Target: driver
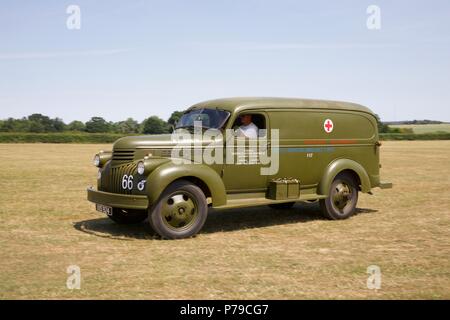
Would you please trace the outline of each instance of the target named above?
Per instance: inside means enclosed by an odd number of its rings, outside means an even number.
[[[238,137],[243,137],[255,139],[258,137],[258,128],[252,121],[252,115],[250,114],[245,114],[240,116],[241,126],[238,128],[236,133]]]

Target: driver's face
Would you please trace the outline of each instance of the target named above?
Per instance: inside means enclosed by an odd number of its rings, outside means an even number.
[[[251,123],[252,121],[252,116],[247,114],[248,115],[241,115],[240,118],[242,124],[247,125]]]

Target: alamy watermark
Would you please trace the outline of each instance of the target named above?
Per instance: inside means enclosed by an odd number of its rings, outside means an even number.
[[[69,5],[66,9],[66,13],[69,15],[66,20],[66,25],[67,29],[72,30],[77,30],[81,29],[81,11],[80,6],[71,4],[73,5]]]
[[[366,22],[366,25],[369,30],[380,30],[381,28],[381,9],[379,6],[375,5],[371,5],[367,7],[366,12],[369,15]]]
[[[377,290],[381,289],[381,269],[379,266],[375,265],[371,265],[367,267],[367,271],[366,271],[369,275],[366,282],[367,288],[371,290]]]
[[[257,138],[248,138],[241,136],[236,136],[236,131],[233,129],[227,129],[223,131],[216,129],[204,129],[201,121],[194,121],[193,132],[185,129],[176,129],[171,136],[172,141],[176,144],[171,153],[171,160],[176,164],[218,164],[256,165],[261,165],[260,172],[261,175],[273,175],[277,173],[279,169],[279,129],[273,129],[269,131],[263,129],[259,129]],[[270,133],[270,140],[267,138]]]
[[[72,265],[68,266],[66,271],[69,275],[67,278],[66,283],[66,287],[71,290],[78,289],[78,291],[81,287],[81,270],[79,266],[75,265]]]

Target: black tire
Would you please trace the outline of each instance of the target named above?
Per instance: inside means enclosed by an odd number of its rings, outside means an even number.
[[[330,220],[339,220],[351,217],[355,212],[358,199],[358,188],[353,176],[344,172],[338,174],[333,181],[330,187],[328,198],[320,200],[320,207],[323,215]]]
[[[146,211],[138,210],[131,210],[125,209],[113,208],[112,213],[112,214],[107,216],[111,219],[111,220],[118,224],[134,224],[139,223],[143,221],[147,218],[148,215]]]
[[[283,203],[269,204],[268,206],[273,209],[280,209],[284,210],[285,209],[289,209],[293,207],[295,203],[296,202],[285,202],[287,203]]]
[[[149,222],[154,231],[158,233],[162,238],[169,239],[176,239],[187,238],[193,236],[199,232],[203,226],[206,220],[208,212],[208,208],[206,198],[204,194],[200,188],[191,182],[183,180],[179,180],[169,185],[164,191],[157,202],[149,210]]]

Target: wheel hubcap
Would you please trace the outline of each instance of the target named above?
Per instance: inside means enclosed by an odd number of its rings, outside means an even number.
[[[332,201],[333,199],[333,204],[338,210],[342,212],[344,209],[350,202],[352,198],[352,188],[344,182],[339,182],[335,187],[333,190]]]
[[[164,222],[166,226],[174,230],[180,231],[181,230],[189,227],[194,222],[196,217],[198,213],[197,204],[194,199],[189,193],[185,192],[178,192],[169,196],[163,206],[161,214]]]

